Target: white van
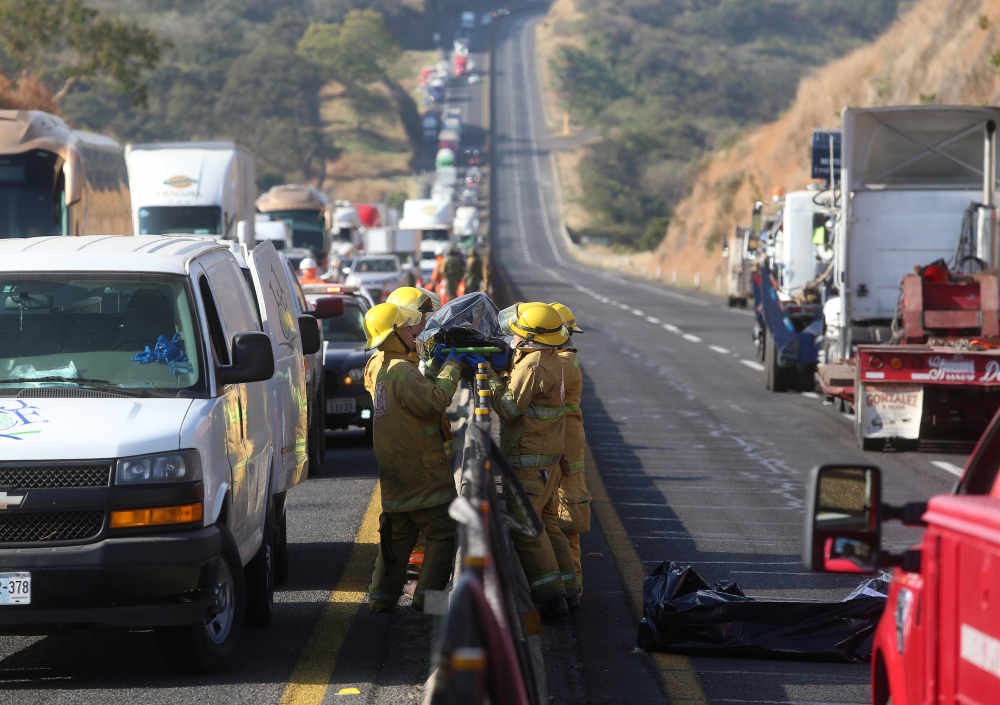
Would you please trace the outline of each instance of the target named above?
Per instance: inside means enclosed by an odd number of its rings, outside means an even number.
[[[248,270],[253,288],[264,294],[259,305],[236,258],[224,245],[206,237],[131,237],[79,237],[0,240],[0,485],[0,633],[44,633],[95,625],[155,629],[164,658],[179,672],[209,673],[228,668],[245,625],[264,626],[271,616],[275,567],[280,559],[284,493],[306,477],[305,406],[276,407],[305,393],[302,353],[314,353],[320,344],[315,318],[293,315],[292,297],[275,250],[267,243],[251,253]]]
[[[237,240],[237,222],[245,222],[247,243],[251,248],[254,243],[255,205],[256,190],[253,153],[237,142],[175,142],[127,145],[125,154],[128,168],[135,235],[158,235],[184,233],[215,236],[224,239]]]
[[[255,221],[255,239],[256,243],[270,242],[276,250],[282,251],[294,247],[291,226],[283,220],[271,220],[269,216],[258,214]]]

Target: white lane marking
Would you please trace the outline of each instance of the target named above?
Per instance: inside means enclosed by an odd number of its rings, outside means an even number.
[[[677,334],[681,332],[679,328],[671,324],[663,324],[663,328],[668,331]]]
[[[806,397],[807,398],[816,399],[820,398],[820,395],[814,392],[810,392],[806,391],[804,392],[800,392],[800,396]]]
[[[622,309],[622,310],[629,311],[630,309],[630,307],[628,305],[624,304],[618,304],[618,307]]]
[[[855,418],[854,414],[842,413],[839,415],[846,420],[854,424]]]
[[[700,343],[703,341],[698,337],[691,334],[683,334],[682,337],[687,340],[694,343]]]
[[[711,350],[716,352],[720,354],[730,354],[730,350],[714,345],[710,345],[707,347]]]
[[[640,317],[644,317],[645,316],[644,312],[641,311],[637,309],[632,309],[631,312],[635,315]]]
[[[748,367],[757,371],[764,371],[765,369],[764,365],[752,360],[741,359],[740,363]]]
[[[933,465],[943,470],[959,477],[961,477],[964,473],[964,469],[947,461],[930,461]]]
[[[650,323],[655,325],[660,323],[659,319],[656,318],[651,316],[647,316],[649,317],[646,317],[646,321]]]

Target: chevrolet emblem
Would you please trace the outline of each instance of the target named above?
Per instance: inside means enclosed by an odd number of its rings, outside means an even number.
[[[0,510],[6,510],[13,506],[14,507],[19,507],[27,495],[16,496],[8,495],[5,490],[0,492]]]

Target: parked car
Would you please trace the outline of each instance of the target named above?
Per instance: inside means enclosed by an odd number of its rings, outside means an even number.
[[[178,672],[211,673],[230,667],[245,626],[265,626],[273,612],[274,556],[282,539],[275,530],[275,507],[305,475],[305,453],[284,459],[280,452],[290,430],[304,425],[299,404],[279,409],[303,375],[303,353],[315,353],[320,343],[316,319],[292,313],[287,286],[269,265],[276,253],[269,244],[247,262],[252,281],[275,294],[260,308],[235,255],[215,238],[145,236],[113,237],[5,239],[0,244],[0,464],[5,480],[5,530],[0,537],[0,576],[17,578],[18,592],[0,614],[0,633],[44,633],[93,625],[154,630],[164,659]]]

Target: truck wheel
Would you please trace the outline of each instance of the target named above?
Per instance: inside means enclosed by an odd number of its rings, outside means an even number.
[[[734,296],[728,296],[728,307],[730,308],[734,308],[738,305],[738,301],[736,297]]]
[[[795,370],[796,375],[795,386],[799,392],[811,392],[815,390],[816,384],[815,378],[816,364],[808,363],[810,364],[796,365]]]
[[[156,628],[156,637],[161,655],[172,669],[181,674],[208,674],[224,672],[229,669],[243,635],[246,602],[244,578],[240,557],[235,541],[227,527],[220,526],[222,537],[222,553],[218,573],[214,587],[215,600],[205,613],[204,620],[188,625]]]
[[[318,419],[314,418],[308,429],[308,473],[308,477],[315,477],[320,475],[322,464],[322,451],[320,446],[322,441],[322,436],[319,427]]]
[[[287,510],[283,507],[274,524],[274,580],[275,584],[283,584],[287,582],[289,570],[288,563],[287,522]]]
[[[258,551],[244,569],[244,579],[246,587],[246,626],[251,627],[266,627],[273,615],[273,603],[275,578],[274,571],[274,517],[273,500],[269,500],[265,520],[262,543]]]
[[[880,439],[866,438],[863,433],[862,416],[856,403],[854,412],[855,420],[855,429],[858,442],[860,448],[865,451],[883,451],[886,440]],[[859,385],[856,389],[855,399],[863,397],[863,386]]]
[[[768,390],[778,393],[787,391],[793,386],[795,379],[795,369],[782,367],[778,363],[778,353],[772,336],[766,334],[764,359],[765,371],[765,385]]]

